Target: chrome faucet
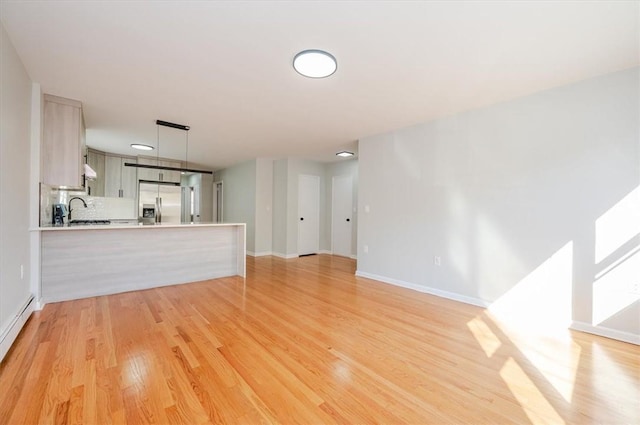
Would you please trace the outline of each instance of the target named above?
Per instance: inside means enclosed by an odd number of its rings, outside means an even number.
[[[85,209],[87,206],[86,202],[81,198],[79,197],[73,197],[69,200],[68,205],[68,218],[69,224],[71,221],[71,213],[72,211],[71,206],[71,202],[76,199],[80,200],[83,204]]]

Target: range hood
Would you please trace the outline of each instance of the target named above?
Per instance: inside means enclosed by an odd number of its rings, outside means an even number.
[[[91,168],[86,162],[84,165],[84,169],[85,179],[88,180],[96,180],[98,176],[97,175],[96,171]]]

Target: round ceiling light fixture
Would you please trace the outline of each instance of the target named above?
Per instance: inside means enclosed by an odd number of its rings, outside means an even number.
[[[354,153],[352,152],[346,151],[342,151],[335,154],[340,157],[349,157],[354,156]]]
[[[333,74],[337,69],[337,62],[334,56],[324,50],[311,49],[299,52],[294,58],[293,62],[293,66],[296,71],[302,75],[311,78],[324,78]]]
[[[135,144],[131,144],[130,146],[135,149],[147,151],[150,151],[154,149],[154,147],[149,145],[141,144],[133,143]]]

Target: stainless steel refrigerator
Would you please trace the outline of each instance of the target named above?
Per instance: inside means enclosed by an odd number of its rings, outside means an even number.
[[[152,183],[139,181],[139,215],[142,213],[144,204],[151,204],[155,205],[155,223],[181,223],[181,202],[182,192],[179,184],[167,182]]]

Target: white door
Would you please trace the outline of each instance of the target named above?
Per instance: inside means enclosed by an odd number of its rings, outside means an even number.
[[[352,248],[352,219],[353,203],[352,180],[351,176],[337,176],[332,178],[332,252],[334,255],[347,256],[351,256]]]
[[[298,255],[316,254],[319,250],[319,210],[320,180],[319,176],[303,175],[299,175],[298,190]]]

